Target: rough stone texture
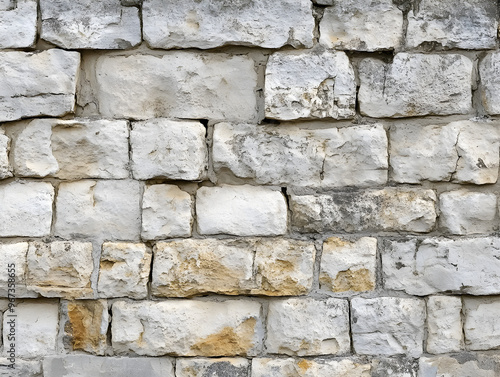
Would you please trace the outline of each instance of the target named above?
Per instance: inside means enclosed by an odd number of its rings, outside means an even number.
[[[290,199],[290,206],[292,213],[292,227],[299,232],[312,232],[319,233],[330,230],[335,231],[358,232],[371,230],[376,231],[387,231],[391,230],[415,232],[428,232],[433,228],[436,218],[435,204],[436,198],[434,191],[402,188],[386,188],[379,190],[374,190],[347,192],[337,192],[333,194],[314,195],[299,195],[291,194]]]
[[[137,181],[122,180],[116,181],[112,180],[106,181],[83,180],[74,182],[64,182],[60,184],[56,204],[56,215],[55,232],[57,236],[67,238],[90,237],[111,240],[138,240],[140,232],[140,185]]]
[[[497,377],[500,373],[500,359],[494,355],[479,355],[465,354],[462,356],[458,355],[454,358],[449,356],[431,357],[422,357],[419,361],[419,377]]]
[[[157,177],[184,180],[198,180],[204,178],[207,164],[207,149],[205,141],[206,130],[200,122],[182,122],[165,119],[154,119],[146,121],[133,123],[133,127],[130,136],[131,142],[132,170],[135,179],[145,180]]]
[[[471,60],[464,56],[456,54],[437,55],[397,53],[391,64],[372,58],[363,59],[359,65],[359,71],[360,87],[358,95],[358,100],[361,114],[375,118],[388,117],[404,117],[433,115],[468,114],[471,110],[471,90],[473,65]]]
[[[27,255],[27,274],[26,279],[28,288],[46,297],[87,298],[92,295],[90,278],[93,270],[92,249],[92,244],[89,242],[73,242],[58,241],[50,243],[38,242],[30,242]]]
[[[244,55],[234,56],[223,54],[202,54],[190,52],[168,52],[161,56],[144,55],[124,56],[100,56],[96,62],[97,88],[97,97],[100,113],[106,117],[143,119],[157,117],[171,117],[197,119],[216,119],[249,121],[256,117],[256,96],[257,76],[252,59]],[[123,80],[122,72],[128,72],[127,80]]]
[[[202,235],[221,234],[226,234],[242,236],[270,236],[286,234],[287,228],[287,205],[284,197],[281,192],[269,188],[245,185],[237,186],[224,185],[220,187],[201,187],[196,193],[196,208],[198,231]]]
[[[279,48],[285,45],[309,48],[313,46],[313,34],[315,23],[312,12],[312,5],[310,0],[276,0],[227,1],[215,2],[208,0],[187,0],[180,3],[174,0],[144,0],[143,7],[144,37],[149,45],[155,48],[198,48],[205,49],[228,45],[260,46],[266,48]]]
[[[159,377],[175,377],[172,361],[167,358],[163,358],[107,357],[100,357],[81,354],[83,355],[74,355],[52,356],[44,358],[43,365],[44,377],[68,377],[93,376],[104,375],[116,377],[132,377],[136,376]]]
[[[0,265],[4,266],[0,272],[0,297],[8,297],[9,289],[15,289],[15,297],[26,297],[37,296],[27,290],[26,285],[27,257],[28,247],[28,242],[19,242],[17,243],[6,243],[0,244]],[[12,266],[13,263],[16,266]],[[11,281],[9,283],[9,277]]]
[[[73,351],[79,350],[100,355],[104,355],[107,346],[106,342],[109,319],[107,302],[104,300],[82,300],[68,302],[64,304],[63,311],[67,316],[67,321],[64,326],[64,333],[70,344]]]
[[[325,51],[320,53],[316,52],[287,52],[276,52],[271,55],[266,66],[265,87],[265,116],[270,118],[283,120],[321,118],[348,119],[355,116],[356,86],[354,72],[347,56],[344,52]]]
[[[92,120],[85,119],[67,120],[45,119],[37,119],[30,121],[19,122],[8,128],[8,132],[13,138],[11,155],[16,176],[33,177],[41,177],[50,176],[69,180],[87,178],[110,178],[121,179],[129,177],[128,166],[128,129],[126,121]]]
[[[159,302],[152,302],[148,301],[133,303],[118,301],[113,304],[112,336],[113,348],[119,354],[132,352],[142,355],[157,356],[166,354],[188,356],[229,356],[242,355],[255,356],[262,348],[263,326],[261,320],[261,306],[258,302],[239,300],[220,302],[213,302],[189,300],[170,300]]]
[[[7,367],[11,362],[6,358],[0,357],[0,366],[1,364],[0,375],[2,377],[43,377],[42,370],[42,362],[38,360],[28,360],[16,359],[15,368],[14,370]]]
[[[427,44],[437,44],[447,48],[478,49],[490,49],[496,47],[497,29],[498,25],[496,4],[488,0],[475,0],[457,3],[451,0],[421,0],[418,5],[409,11],[408,18],[408,26],[406,34],[406,47],[413,48]]]
[[[252,360],[252,372],[251,377],[280,377],[284,376],[305,377],[370,377],[371,365],[349,359],[337,360],[309,359],[296,359],[286,358],[282,359],[260,358],[256,358]]]
[[[500,301],[498,297],[486,298],[474,298],[464,297],[464,312],[465,316],[464,323],[465,345],[468,350],[477,350],[500,349],[500,324],[498,317],[500,310]]]
[[[139,9],[134,7],[125,7],[120,4],[120,0],[101,0],[97,2],[92,0],[75,1],[69,0],[41,0],[40,4],[41,12],[41,38],[60,47],[67,49],[123,49],[132,47],[141,43],[141,25],[139,15]]]
[[[372,359],[372,372],[371,377],[417,377],[418,369],[418,359],[416,360],[412,358],[402,357],[392,357],[390,358],[382,358]]]
[[[428,332],[426,344],[426,349],[428,353],[437,354],[443,353],[458,352],[463,349],[463,337],[461,313],[462,309],[462,301],[460,297],[446,296],[431,296],[427,302],[427,330]]]
[[[98,289],[99,297],[107,298],[118,297],[127,297],[135,299],[146,299],[148,291],[147,285],[149,280],[150,269],[152,256],[150,251],[148,251],[145,244],[130,243],[118,242],[120,243],[105,242],[102,247],[99,274]]]
[[[191,359],[184,359],[180,358],[176,360],[176,377],[209,377],[207,376],[222,377],[226,376],[229,377],[248,377],[249,360],[242,358],[230,358],[208,359],[199,358]]]
[[[326,9],[320,23],[320,43],[329,48],[344,50],[368,51],[391,50],[399,47],[403,39],[403,14],[391,0],[378,0],[367,2],[363,0],[344,0],[336,3]]]
[[[238,124],[220,123],[215,126],[213,138],[213,159],[215,171],[221,172],[228,168],[236,177],[250,179],[257,184],[284,185],[325,188],[349,186],[365,186],[385,184],[387,180],[387,151],[388,145],[386,133],[382,125],[356,126],[345,128],[334,128],[313,130],[301,129],[295,126],[288,127],[258,126],[247,124]]]
[[[500,293],[500,239],[492,237],[464,239],[427,239],[422,241],[417,248],[417,240],[399,241],[387,241],[382,249],[382,268],[386,289],[401,290],[409,294],[423,296],[439,292],[455,292],[461,294],[483,295]]]
[[[8,178],[12,176],[12,168],[9,161],[10,141],[10,137],[6,136],[3,129],[0,129],[0,179]]]
[[[35,43],[37,28],[37,0],[16,0],[15,3],[9,2],[13,6],[4,7],[0,6],[0,49],[15,48],[23,48],[32,47]]]
[[[491,233],[496,226],[495,218],[497,210],[497,198],[495,194],[489,193],[471,192],[462,189],[443,193],[439,195],[440,211],[440,225],[446,232],[459,235],[483,233]]]
[[[49,182],[37,182],[15,181],[10,183],[0,186],[0,237],[26,236],[29,237],[42,237],[50,234],[52,219],[52,206],[54,195],[54,188]]]
[[[29,53],[18,51],[0,52],[0,89],[0,122],[43,115],[54,116],[61,116],[74,111],[76,85],[80,60],[80,54],[76,52],[53,49],[34,53]]]
[[[267,322],[267,335],[266,344],[267,352],[299,356],[324,355],[342,355],[350,352],[349,319],[349,306],[346,300],[332,298],[321,300],[310,298],[299,299],[293,298],[285,300],[270,301]]]
[[[481,97],[483,106],[488,114],[500,114],[500,52],[494,51],[489,53],[479,62],[479,72],[481,79]]]
[[[322,289],[324,289],[335,292],[356,292],[371,291],[375,289],[376,279],[376,262],[377,238],[363,237],[354,241],[349,241],[335,237],[330,237],[323,244],[323,249],[321,260],[319,280]]]
[[[423,300],[409,298],[383,297],[368,299],[355,297],[351,301],[351,328],[355,353],[367,355],[388,355],[405,354],[416,358],[423,352],[422,347],[424,336],[425,305]]]

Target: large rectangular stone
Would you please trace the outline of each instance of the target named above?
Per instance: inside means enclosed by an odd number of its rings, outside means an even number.
[[[487,297],[478,298],[464,297],[464,311],[465,317],[464,324],[465,344],[468,350],[483,350],[500,349],[500,324],[499,320],[500,306],[500,299],[496,297],[487,298]]]
[[[176,370],[175,368],[176,377],[221,377],[225,376],[230,377],[249,377],[250,360],[243,358],[219,358],[215,359],[203,358],[178,358],[176,361]]]
[[[479,62],[479,72],[481,79],[481,87],[480,85],[482,104],[488,114],[500,114],[500,52],[494,51],[489,53]]]
[[[0,49],[17,48],[23,48],[32,47],[35,43],[37,31],[37,0],[20,0],[12,1],[8,0],[6,6],[0,5]]]
[[[426,349],[428,353],[436,354],[443,353],[460,352],[463,348],[463,344],[462,311],[462,298],[453,296],[430,296],[427,302],[427,333]]]
[[[303,359],[281,358],[254,358],[252,361],[252,370],[251,377],[281,377],[285,376],[304,377],[370,377],[371,365],[358,360],[344,359],[333,360],[314,358]]]

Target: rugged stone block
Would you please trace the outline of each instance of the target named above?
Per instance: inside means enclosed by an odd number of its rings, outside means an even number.
[[[219,172],[229,169],[235,176],[251,180],[258,184],[285,185],[326,188],[348,186],[365,186],[386,184],[388,164],[387,159],[387,137],[384,129],[381,125],[313,130],[301,129],[295,126],[288,127],[258,126],[247,124],[238,124],[220,123],[215,126],[213,137],[213,158],[215,170]]]
[[[468,350],[477,350],[500,349],[500,325],[498,319],[498,313],[500,313],[500,300],[497,298],[474,298],[464,297],[464,310],[465,318],[464,323],[465,345]]]
[[[252,372],[251,377],[279,377],[286,376],[307,377],[311,376],[320,377],[370,377],[370,372],[371,368],[369,364],[364,364],[355,360],[346,359],[340,360],[308,359],[296,359],[288,358],[282,359],[260,358],[254,358],[252,361]]]
[[[388,117],[404,117],[434,115],[467,114],[472,110],[471,104],[472,61],[464,56],[456,54],[436,55],[398,53],[391,64],[372,58],[363,59],[359,65],[360,88],[358,98],[361,114],[375,118]]]
[[[427,352],[433,354],[457,352],[463,349],[463,338],[461,312],[462,310],[462,300],[460,297],[446,296],[431,296],[427,302],[427,329],[428,333],[427,337],[426,348]]]
[[[500,372],[500,357],[493,355],[485,355],[463,354],[458,355],[454,358],[449,356],[431,357],[424,357],[419,359],[419,377],[468,377],[472,376],[477,377],[496,377]]]
[[[404,357],[391,357],[372,359],[372,373],[371,377],[385,377],[389,376],[394,377],[417,377],[418,373],[418,360],[402,356]]]
[[[250,377],[248,374],[249,365],[250,361],[243,358],[230,358],[208,359],[197,358],[193,359],[185,358],[180,358],[176,360],[176,377],[196,377],[215,376],[246,377]]]
[[[216,2],[205,0],[187,0],[180,3],[174,0],[144,0],[143,7],[144,37],[149,45],[155,48],[198,48],[205,49],[228,45],[260,46],[266,48],[279,48],[285,45],[309,48],[313,46],[313,34],[315,23],[312,13],[312,3],[308,0],[282,0],[278,1],[270,0],[263,0]]]
[[[0,49],[17,48],[24,48],[31,47],[35,44],[37,29],[37,0],[20,0],[12,1],[8,0],[4,6],[0,6]]]
[[[354,349],[356,353],[366,355],[389,355],[404,354],[413,357],[417,357],[423,352],[422,347],[424,335],[425,305],[423,300],[407,298],[383,297],[368,299],[355,297],[351,301],[352,310],[351,323]]]
[[[28,247],[28,242],[19,242],[17,243],[8,243],[0,244],[0,265],[5,267],[0,272],[0,297],[8,297],[9,289],[15,289],[15,297],[36,297],[37,295],[32,292],[28,292],[26,286],[27,257]]]
[[[8,369],[9,362],[8,358],[0,357],[0,365],[2,365],[2,369],[0,369],[0,376],[5,377],[43,377],[42,366],[42,362],[39,360],[28,360],[16,359],[15,366],[15,370]]]
[[[285,234],[287,230],[287,205],[284,197],[281,192],[268,188],[248,185],[236,186],[223,185],[222,187],[203,187],[198,190],[196,196],[196,208],[198,231],[202,235],[221,234],[226,234],[242,236],[268,236]]]
[[[350,352],[349,319],[349,306],[346,300],[331,298],[324,300],[308,298],[300,299],[293,298],[285,300],[270,301],[267,323],[267,333],[266,348],[269,353],[275,353],[300,356],[323,355],[342,355]]]
[[[495,52],[490,52],[479,62],[479,72],[481,79],[481,96],[483,105],[486,111],[490,114],[500,114],[500,52],[493,51]]]
[[[267,118],[283,120],[321,118],[348,119],[355,116],[356,86],[353,69],[346,54],[342,52],[336,52],[326,51],[321,53],[288,51],[286,52],[275,52],[270,56],[266,67],[265,86],[265,113]]]
[[[34,53],[29,53],[18,51],[0,52],[0,65],[2,69],[0,73],[0,122],[43,115],[52,116],[61,116],[74,111],[76,85],[80,61],[80,53],[53,49]]]

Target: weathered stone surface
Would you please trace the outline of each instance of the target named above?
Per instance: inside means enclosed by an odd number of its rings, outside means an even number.
[[[488,0],[475,0],[457,3],[450,0],[422,0],[416,6],[410,9],[408,16],[408,26],[406,34],[406,46],[412,48],[428,43],[435,43],[444,47],[451,48],[476,49],[493,49],[496,45],[497,29],[498,25],[496,4]]]
[[[52,206],[54,195],[54,188],[49,182],[42,182],[16,181],[5,185],[0,185],[0,237],[24,236],[33,237],[42,237],[50,234],[52,219]]]
[[[333,194],[314,195],[299,195],[291,194],[290,199],[290,205],[292,213],[292,227],[300,232],[314,232],[319,233],[329,230],[336,231],[340,230],[348,232],[372,230],[376,231],[389,230],[417,232],[428,232],[433,228],[436,218],[435,204],[436,198],[434,191],[430,190],[407,189],[401,188],[387,188],[379,190],[371,190],[356,192],[337,192]]]
[[[144,55],[122,56],[103,56],[98,58],[96,66],[97,74],[97,97],[100,113],[105,117],[142,119],[160,117],[203,119],[237,120],[248,121],[257,117],[256,100],[257,73],[254,68],[254,60],[244,55],[232,56],[224,54],[203,54],[181,51],[183,52],[168,52],[160,56]],[[123,80],[123,72],[127,72],[127,80]]]
[[[251,377],[280,377],[284,376],[305,377],[370,377],[370,372],[371,368],[369,364],[365,364],[348,359],[338,360],[310,359],[296,359],[288,358],[282,359],[260,358],[254,358],[252,361],[252,372]]]
[[[358,97],[361,114],[375,118],[388,117],[404,117],[430,115],[468,114],[471,110],[472,61],[465,56],[456,54],[436,55],[398,53],[391,64],[372,58],[363,59],[359,65],[360,87]]]
[[[113,304],[112,337],[113,347],[116,353],[126,353],[133,352],[140,355],[157,356],[167,354],[183,356],[228,356],[243,355],[254,356],[261,350],[263,333],[260,304],[252,301],[238,300],[222,302],[213,302],[189,300],[169,300],[160,302],[147,301],[132,303],[118,301]]]
[[[41,12],[41,38],[60,47],[67,49],[123,49],[132,47],[141,43],[141,26],[138,8],[122,6],[119,0],[103,0],[96,2],[92,0],[75,1],[69,0],[41,0],[40,4]]]
[[[401,290],[409,294],[423,296],[440,292],[454,292],[462,294],[483,295],[500,294],[500,239],[492,237],[464,239],[453,240],[449,239],[426,239],[417,246],[416,240],[400,241],[386,241],[382,250],[382,267],[386,289]]]
[[[92,244],[89,242],[75,242],[59,241],[48,243],[35,241],[37,242],[30,242],[27,255],[27,274],[26,279],[28,288],[46,297],[87,298],[92,295],[90,278],[93,270],[92,249]]]
[[[111,180],[105,181],[83,180],[75,182],[64,182],[60,184],[56,204],[56,216],[55,231],[56,235],[66,238],[90,237],[111,240],[139,240],[140,228],[140,183],[136,181],[122,180]]]
[[[403,38],[403,14],[391,0],[376,0],[369,3],[362,0],[344,0],[336,3],[326,9],[320,23],[320,43],[329,48],[344,50],[368,51],[391,50],[400,46]]]
[[[258,126],[247,124],[238,124],[220,123],[215,126],[213,138],[213,158],[215,170],[220,172],[227,168],[237,177],[249,179],[259,184],[300,186],[326,188],[348,186],[365,186],[385,184],[387,180],[387,151],[388,145],[386,133],[382,125],[356,126],[345,128],[335,128],[315,130],[301,129],[295,126],[288,127]]]
[[[212,359],[194,358],[196,359],[188,358],[180,358],[176,360],[176,377],[206,377],[211,376],[246,377],[250,377],[248,374],[249,365],[250,361],[243,358],[226,358]]]
[[[15,48],[23,48],[32,47],[35,43],[37,28],[37,0],[17,0],[14,2],[9,1],[6,7],[0,6],[0,49]]]
[[[143,357],[139,358],[131,357],[101,357],[79,354],[81,355],[74,355],[52,356],[44,358],[43,365],[44,377],[62,377],[93,376],[104,375],[116,377],[131,377],[136,376],[159,377],[175,377],[172,361],[167,358],[151,358]]]
[[[0,377],[43,377],[42,368],[42,362],[38,360],[28,360],[16,359],[15,364],[15,369],[8,368],[8,365],[11,364],[7,358],[0,357]]]
[[[56,346],[59,320],[58,315],[58,309],[59,305],[56,301],[36,300],[30,300],[17,303],[15,310],[15,352],[17,358],[21,357],[32,358],[53,354],[56,350]],[[8,339],[9,320],[13,319],[7,315],[4,315],[3,322],[3,345],[12,343]],[[5,346],[2,354],[8,356],[8,350]]]
[[[12,169],[10,165],[9,159],[10,143],[10,137],[6,136],[3,129],[0,129],[0,179],[4,179],[12,176]]]
[[[68,120],[46,119],[34,119],[36,120],[19,122],[7,129],[12,138],[12,153],[13,165],[16,176],[35,177],[41,177],[50,176],[69,180],[87,178],[110,178],[121,179],[129,177],[128,166],[129,155],[128,146],[128,129],[126,121],[92,120],[84,119]]]
[[[321,258],[320,273],[319,277],[321,288],[335,292],[356,292],[371,291],[375,289],[375,285],[377,238],[363,237],[354,241],[349,241],[334,237],[330,237],[323,244],[323,250]]]
[[[500,349],[500,324],[498,317],[500,310],[500,301],[497,297],[487,298],[476,298],[464,297],[464,312],[465,316],[464,323],[465,345],[468,350],[477,350]]]
[[[483,107],[490,114],[500,114],[500,52],[494,51],[489,53],[479,62],[479,72],[481,79],[481,94]]]
[[[220,187],[201,187],[196,193],[196,208],[198,232],[205,235],[216,234],[226,234],[242,236],[268,236],[285,234],[287,230],[287,205],[284,197],[281,192],[268,188],[248,185],[238,186],[224,185]]]
[[[27,290],[26,285],[27,257],[28,247],[28,242],[19,242],[17,243],[6,243],[0,244],[0,265],[5,267],[0,272],[0,297],[8,297],[9,289],[16,289],[15,290],[15,297],[32,297],[37,295]],[[9,292],[13,293],[12,290]]]
[[[383,297],[368,299],[356,297],[351,300],[352,314],[351,328],[355,353],[367,355],[389,355],[404,354],[413,357],[417,357],[423,352],[422,347],[424,336],[425,304],[423,300],[409,298]]]
[[[300,356],[321,355],[342,355],[350,352],[349,319],[349,306],[346,300],[332,298],[321,300],[310,298],[299,299],[293,298],[285,300],[270,301],[267,323],[267,331],[266,348],[269,353],[275,353]]]
[[[145,244],[119,242],[115,243],[111,242],[105,242],[102,247],[99,273],[98,290],[99,296],[104,298],[121,297],[127,297],[135,299],[146,299],[148,291],[147,286],[149,278],[152,255],[147,249]]]
[[[143,7],[144,37],[149,45],[155,48],[198,48],[205,49],[228,45],[260,46],[266,48],[279,48],[285,45],[309,48],[313,46],[313,34],[315,23],[312,12],[312,3],[308,0],[283,0],[279,1],[269,0],[231,1],[215,2],[208,0],[187,0],[180,3],[174,0],[144,0]]]
[[[493,355],[483,355],[464,354],[455,356],[455,358],[449,356],[431,357],[433,358],[425,357],[419,359],[419,377],[468,377],[472,376],[477,377],[497,377],[500,373],[500,357]]]
[[[76,52],[51,49],[35,53],[29,53],[18,51],[0,52],[0,65],[2,69],[0,73],[0,122],[43,115],[52,116],[60,116],[74,111],[76,85],[80,61],[80,54]]]
[[[436,354],[443,353],[459,352],[463,347],[463,338],[461,312],[462,310],[462,301],[460,297],[446,296],[431,296],[427,302],[427,336],[426,349],[428,353]]]
[[[440,226],[447,232],[458,235],[482,233],[491,233],[496,226],[495,218],[497,210],[497,198],[495,194],[489,193],[471,192],[463,189],[443,193],[439,195],[440,211]]]
[[[284,52],[276,52],[271,55],[266,66],[265,87],[265,113],[267,118],[286,120],[305,118],[323,118],[346,119],[353,118],[355,114],[356,92],[356,86],[354,72],[347,56],[344,52],[325,51],[321,53],[288,51]]]
[[[412,358],[402,357],[393,357],[389,358],[382,358],[372,359],[372,372],[371,377],[417,377],[418,369],[418,361]]]
[[[134,122],[130,137],[132,156],[132,167],[134,178],[144,180],[158,177],[183,180],[198,180],[204,177],[207,164],[207,147],[205,141],[206,128],[199,122],[183,122],[164,119],[153,119],[148,121]]]
[[[64,325],[64,334],[70,345],[72,351],[80,350],[100,355],[105,354],[107,333],[109,323],[108,306],[106,300],[81,300],[66,302],[63,305],[63,311],[68,320]]]

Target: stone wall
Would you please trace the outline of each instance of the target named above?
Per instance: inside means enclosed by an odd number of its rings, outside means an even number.
[[[0,0],[0,308],[3,316],[0,376],[34,377],[114,376],[119,377],[384,377],[500,377],[500,239],[499,234],[500,62],[497,1],[493,0],[105,0]]]

